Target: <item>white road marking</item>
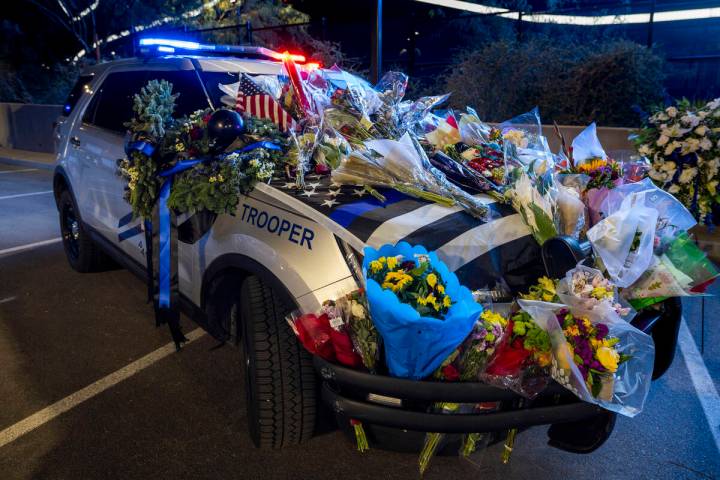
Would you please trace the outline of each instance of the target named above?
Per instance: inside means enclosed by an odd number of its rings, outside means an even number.
[[[2,304],[10,302],[16,299],[16,296],[10,296],[12,297],[3,298],[5,299],[0,299],[0,304]]]
[[[686,323],[683,317],[680,327],[678,341],[687,368],[690,374],[690,378],[696,391],[699,400],[703,409],[717,449],[720,453],[720,396],[703,360],[701,355]]]
[[[95,382],[22,420],[0,432],[0,448],[46,423],[115,385],[132,376],[176,351],[175,344],[171,342],[164,346]],[[186,335],[188,341],[185,345],[205,335],[205,333],[200,327]]]
[[[12,254],[35,248],[46,245],[57,243],[62,241],[62,237],[57,237],[57,238],[46,240],[18,246],[5,249],[0,251],[0,256]]]
[[[43,194],[54,193],[52,192],[54,191],[51,190],[47,191],[43,191],[27,193],[11,195],[3,196],[0,197],[0,200],[19,198],[23,197],[39,195]]]
[[[38,171],[38,169],[34,168],[27,168],[27,169],[7,170],[0,171],[0,174],[4,174],[17,173],[25,172]]]

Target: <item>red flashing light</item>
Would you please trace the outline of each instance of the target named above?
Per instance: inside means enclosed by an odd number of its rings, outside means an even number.
[[[320,62],[315,61],[311,61],[304,64],[303,66],[306,70],[310,72],[318,69],[322,66]]]
[[[295,62],[299,63],[303,63],[306,61],[306,57],[304,55],[296,54],[292,54],[287,51],[281,53],[273,51],[268,54],[274,59],[282,61],[288,58]]]

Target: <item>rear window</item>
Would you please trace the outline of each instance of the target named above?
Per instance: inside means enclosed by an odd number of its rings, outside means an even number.
[[[123,134],[126,130],[125,124],[133,117],[133,96],[152,79],[166,80],[173,85],[173,92],[180,94],[177,100],[175,113],[179,116],[187,115],[197,110],[207,108],[209,105],[201,85],[194,71],[185,70],[181,71],[133,71],[112,73],[108,75],[96,93],[83,118],[84,123],[89,124],[115,132]]]
[[[72,111],[83,93],[90,93],[90,84],[94,76],[91,74],[86,75],[81,75],[69,93],[67,98],[63,105],[62,114],[64,116],[68,116]]]

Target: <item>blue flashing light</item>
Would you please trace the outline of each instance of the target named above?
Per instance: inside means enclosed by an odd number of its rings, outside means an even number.
[[[158,52],[173,53],[175,52],[175,48],[161,45],[157,47]]]
[[[203,45],[197,42],[171,39],[151,38],[144,38],[139,41],[140,46],[154,46],[184,49],[187,50],[213,50],[215,46],[209,45]],[[157,49],[161,51],[166,51],[159,48]]]

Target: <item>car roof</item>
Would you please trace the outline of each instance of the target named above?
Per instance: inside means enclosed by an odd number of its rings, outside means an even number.
[[[114,71],[150,69],[159,67],[164,69],[191,70],[195,68],[194,63],[198,64],[200,69],[204,71],[227,72],[244,72],[258,74],[280,74],[282,70],[282,63],[277,61],[264,60],[247,58],[206,56],[172,55],[153,57],[135,57],[105,62],[87,67],[82,73],[87,74],[99,75],[110,69]]]

